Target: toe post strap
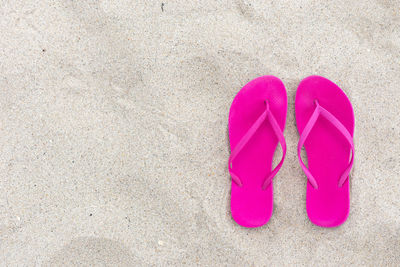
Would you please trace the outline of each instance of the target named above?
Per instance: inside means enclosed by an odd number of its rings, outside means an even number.
[[[269,107],[269,101],[265,99],[265,110],[256,121],[245,134],[238,143],[233,150],[229,158],[229,163],[228,167],[233,181],[239,186],[241,187],[243,184],[239,177],[234,173],[232,163],[235,158],[249,141],[263,123],[268,119],[273,130],[282,148],[282,156],[281,160],[277,166],[266,176],[262,185],[261,184],[263,191],[270,185],[272,180],[281,168],[283,164],[286,153],[286,144],[283,133],[278,123],[272,113]]]
[[[324,108],[319,104],[318,100],[315,100],[314,102],[316,106],[309,120],[304,128],[299,140],[297,151],[300,164],[308,179],[308,180],[315,189],[318,189],[318,184],[308,168],[305,165],[301,157],[301,150],[305,142],[320,115],[322,116],[338,129],[341,134],[345,137],[349,144],[351,148],[351,158],[349,164],[343,172],[338,181],[338,186],[341,187],[345,182],[348,178],[353,165],[354,157],[354,144],[352,136],[347,129],[334,115]]]

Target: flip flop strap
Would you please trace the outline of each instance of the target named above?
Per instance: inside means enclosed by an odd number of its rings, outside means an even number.
[[[282,149],[282,157],[280,163],[272,170],[270,174],[268,174],[263,183],[262,189],[266,189],[271,182],[273,177],[277,174],[283,163],[286,153],[286,145],[282,130],[280,128],[275,118],[270,110],[268,101],[266,101],[266,108],[265,110],[256,121],[245,134],[235,147],[232,152],[229,158],[229,169],[232,179],[238,186],[243,186],[242,182],[238,176],[233,172],[232,168],[232,162],[248,142],[265,120],[268,119],[278,140],[281,145]]]
[[[299,160],[301,166],[312,186],[316,189],[318,189],[318,185],[315,179],[311,173],[302,160],[301,155],[301,150],[308,136],[315,124],[317,120],[320,115],[324,117],[336,127],[339,131],[347,140],[351,147],[351,159],[348,165],[342,174],[338,182],[338,186],[341,187],[348,178],[350,172],[353,165],[354,155],[354,146],[353,139],[351,135],[347,129],[334,115],[324,108],[320,106],[317,100],[315,100],[316,107],[314,111],[309,120],[304,128],[299,140],[297,151]]]

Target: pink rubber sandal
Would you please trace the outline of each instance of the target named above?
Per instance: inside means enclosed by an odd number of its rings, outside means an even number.
[[[244,86],[235,97],[231,106],[229,116],[229,135],[231,150],[231,154],[229,158],[229,171],[232,177],[231,192],[231,211],[233,219],[240,225],[246,227],[259,227],[268,222],[272,214],[273,208],[273,187],[272,180],[282,166],[286,152],[286,145],[283,133],[286,119],[287,105],[287,99],[285,87],[279,79],[273,76],[265,76],[254,79]],[[271,171],[274,152],[279,141],[281,145],[283,154],[280,163]]]
[[[298,155],[300,164],[308,179],[306,203],[308,216],[311,222],[321,227],[336,227],[345,222],[348,216],[350,203],[349,196],[349,174],[353,165],[354,153],[353,133],[354,129],[354,117],[352,105],[346,95],[337,85],[325,78],[318,76],[311,76],[304,79],[298,86],[295,103],[296,121],[300,136],[298,147]],[[308,160],[308,169],[301,159],[301,150],[304,145]]]

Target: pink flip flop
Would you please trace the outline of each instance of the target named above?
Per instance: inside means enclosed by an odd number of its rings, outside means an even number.
[[[231,150],[231,154],[229,158],[229,171],[232,177],[231,192],[231,211],[233,219],[240,225],[246,227],[259,227],[268,222],[272,214],[273,208],[273,187],[272,180],[282,166],[286,152],[286,145],[283,133],[286,119],[287,105],[287,97],[285,87],[279,79],[273,76],[264,76],[255,79],[248,83],[238,92],[231,106],[229,116],[229,135]],[[271,171],[274,152],[279,141],[281,145],[283,153],[280,163]]]
[[[345,222],[348,216],[350,203],[349,198],[349,174],[353,165],[354,153],[353,133],[354,129],[354,117],[352,105],[346,95],[336,84],[325,78],[318,76],[310,76],[301,81],[298,87],[295,102],[296,121],[300,136],[298,147],[298,155],[301,166],[308,178],[306,203],[308,216],[311,222],[321,227],[336,227]],[[301,150],[304,145],[308,160],[308,169],[301,159]]]

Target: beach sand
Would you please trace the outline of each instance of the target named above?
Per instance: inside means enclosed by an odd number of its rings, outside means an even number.
[[[333,266],[357,265],[361,266],[398,265],[400,260],[400,4],[398,0],[336,1],[321,3],[313,1],[167,1],[98,0],[16,1],[2,0],[0,6],[0,252],[0,265],[50,266],[63,265],[135,265],[280,266],[284,265]],[[299,165],[296,153],[298,135],[295,123],[294,102],[297,85],[304,78],[313,74],[322,75],[338,84],[352,101],[356,117],[355,138],[356,156],[351,178],[351,210],[347,222],[338,228],[326,229],[315,226],[308,219],[305,206],[306,178]],[[230,178],[226,163],[230,152],[227,129],[229,107],[235,95],[245,83],[261,75],[275,75],[283,81],[287,89],[289,106],[285,134],[288,150],[285,162],[274,182],[274,212],[270,222],[261,228],[247,229],[236,224],[230,216]]]

